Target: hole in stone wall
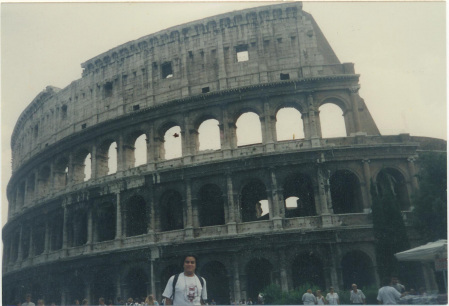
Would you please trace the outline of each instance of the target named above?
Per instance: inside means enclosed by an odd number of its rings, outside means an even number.
[[[249,59],[248,46],[246,45],[241,45],[236,47],[237,62],[241,62],[248,61]]]
[[[108,153],[108,175],[111,174],[116,173],[117,171],[117,144],[118,143],[114,142],[109,146]]]
[[[87,124],[82,124],[81,128],[84,129],[87,127]]]
[[[171,78],[173,77],[173,73],[172,66],[171,62],[166,62],[161,65],[162,74],[162,78],[164,79]]]
[[[241,115],[236,122],[236,126],[237,144],[238,146],[242,146],[252,144],[261,143],[262,141],[261,125],[259,117],[256,113],[250,112]]]
[[[67,117],[67,105],[63,105],[61,108],[61,119],[66,119]]]
[[[113,86],[112,82],[109,82],[105,83],[103,87],[104,91],[104,96],[105,98],[112,97],[113,93]]]
[[[205,87],[203,88],[202,89],[202,93],[207,93],[211,90],[210,89],[209,87]]]
[[[320,122],[321,126],[322,138],[341,137],[346,137],[346,129],[342,109],[338,106],[334,104],[329,103],[322,105],[319,109],[319,114]]]
[[[167,130],[164,136],[164,140],[165,158],[166,160],[171,159],[182,157],[182,144],[181,129],[179,126],[175,126]]]
[[[134,105],[133,107],[133,111],[136,111],[140,109],[140,105]]]
[[[134,145],[135,149],[134,151],[135,159],[135,167],[146,164],[147,160],[147,149],[146,136],[147,135],[143,134],[137,138]]]
[[[296,109],[291,107],[286,107],[279,110],[276,115],[276,133],[278,141],[290,140],[299,139],[304,139],[303,123],[300,112]]]
[[[84,171],[84,181],[90,180],[91,178],[91,172],[92,174],[91,167],[91,154],[89,153],[86,157],[84,161],[84,166],[85,164]]]
[[[37,123],[34,128],[34,138],[37,138],[39,133],[39,127]]]
[[[220,133],[219,124],[218,120],[213,119],[209,119],[201,123],[198,130],[199,151],[208,150],[218,150],[221,148],[220,141]]]
[[[280,76],[280,80],[289,80],[290,78],[289,74],[287,73],[288,74],[281,73]]]

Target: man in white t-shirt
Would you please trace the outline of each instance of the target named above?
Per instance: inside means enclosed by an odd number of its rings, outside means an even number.
[[[350,300],[352,303],[353,304],[357,304],[361,305],[362,304],[366,304],[365,298],[366,300],[366,298],[362,290],[358,289],[356,284],[352,284],[352,289],[350,292]]]
[[[206,281],[202,278],[198,277],[195,273],[197,262],[197,257],[193,254],[184,256],[183,264],[184,272],[178,275],[175,275],[170,278],[162,295],[166,300],[165,305],[204,305],[207,297]],[[173,284],[175,282],[175,289],[173,293]]]
[[[326,300],[329,305],[338,305],[340,304],[339,299],[339,297],[337,293],[335,292],[333,287],[330,287],[329,290],[330,290],[329,292],[326,296]]]
[[[405,294],[401,294],[398,290],[393,287],[393,282],[389,279],[387,278],[383,280],[383,287],[380,288],[378,292],[377,300],[378,300],[380,304],[384,304],[391,305],[398,304],[399,299]]]
[[[22,303],[22,305],[27,306],[34,306],[36,305],[32,302],[31,301],[31,294],[27,294],[26,297],[26,302],[24,303]]]

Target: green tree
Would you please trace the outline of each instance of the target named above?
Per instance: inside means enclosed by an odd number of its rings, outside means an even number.
[[[412,199],[412,203],[414,207],[413,214],[413,225],[422,236],[426,243],[440,239],[447,239],[447,157],[446,153],[431,152],[420,155],[419,160],[420,170],[418,174],[419,185],[419,189]]]

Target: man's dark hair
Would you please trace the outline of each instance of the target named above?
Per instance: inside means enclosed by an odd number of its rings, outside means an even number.
[[[391,281],[391,278],[387,277],[384,277],[382,280],[382,285],[385,286],[386,286],[390,285]]]
[[[181,267],[183,267],[185,260],[187,257],[191,257],[195,258],[196,266],[198,269],[198,256],[194,254],[187,254],[182,257]]]

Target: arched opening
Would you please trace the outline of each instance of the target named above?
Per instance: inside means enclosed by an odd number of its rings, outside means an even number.
[[[35,188],[36,176],[34,173],[28,177],[26,187],[27,185],[27,193],[26,191],[27,198],[26,202],[31,201],[34,199],[35,195]]]
[[[178,126],[173,126],[165,132],[164,137],[164,146],[165,158],[166,160],[183,157],[182,156],[182,139],[181,128]]]
[[[38,174],[39,188],[38,188],[40,197],[41,196],[46,196],[49,194],[50,188],[50,167],[46,166],[45,166],[39,170]]]
[[[301,139],[305,138],[304,133],[302,117],[300,112],[296,109],[292,107],[286,107],[279,110],[276,115],[276,128],[277,140],[280,141],[288,140]]]
[[[343,137],[347,136],[345,123],[342,109],[338,106],[331,103],[326,103],[328,104],[321,105],[319,109],[319,120],[321,124],[321,130],[322,138]]]
[[[115,295],[115,288],[114,284],[115,280],[110,276],[113,275],[112,271],[99,271],[95,274],[95,278],[93,282],[92,291],[92,297],[91,304],[98,304],[99,298],[103,297],[106,304],[110,300],[114,301]]]
[[[292,266],[292,277],[294,288],[296,288],[306,283],[317,286],[321,288],[325,288],[325,282],[323,268],[321,260],[312,252],[306,252],[308,253],[303,253],[295,257]]]
[[[352,251],[345,254],[341,262],[342,273],[343,279],[344,289],[350,289],[353,283],[357,284],[358,288],[366,287],[375,284],[374,269],[373,264],[369,256],[364,253],[360,251]]]
[[[256,113],[252,112],[248,112],[243,114],[237,119],[236,124],[236,128],[237,146],[242,146],[254,144],[262,143],[262,136],[260,118]]]
[[[91,178],[92,171],[91,168],[91,154],[89,153],[86,157],[84,161],[85,168],[84,169],[84,181],[90,180]]]
[[[288,218],[299,217],[312,216],[316,215],[316,214],[313,185],[311,180],[308,176],[300,174],[288,177],[285,182],[283,188],[284,189],[283,194],[285,201],[285,217]]]
[[[98,206],[96,212],[95,224],[96,232],[95,230],[96,236],[96,242],[112,240],[115,238],[116,230],[116,209],[114,204],[110,203],[104,203]]]
[[[333,211],[336,214],[355,213],[362,212],[363,207],[362,202],[361,192],[359,180],[355,174],[347,170],[337,170],[330,178],[330,186],[331,196]]]
[[[75,300],[77,299],[81,302],[85,297],[85,292],[84,283],[83,279],[79,276],[72,276],[72,277],[68,279],[68,281],[70,285],[68,287],[69,291],[67,293],[67,299],[70,304],[75,305]],[[76,270],[75,273],[77,272]]]
[[[16,206],[17,210],[23,207],[25,200],[25,182],[23,181],[19,184],[18,188],[18,192],[16,198]]]
[[[140,269],[135,269],[129,270],[129,272],[125,278],[126,291],[125,294],[126,297],[139,298],[147,296],[147,288],[149,280],[146,274]]]
[[[201,276],[205,278],[207,282],[207,293],[209,303],[213,298],[217,305],[228,305],[230,296],[229,283],[228,273],[224,265],[217,261],[212,261],[203,266],[201,270]]]
[[[241,191],[240,202],[240,208],[241,212],[242,222],[247,222],[265,220],[269,220],[269,208],[267,211],[263,211],[262,205],[261,201],[268,201],[267,198],[266,187],[261,181],[257,180],[253,180],[245,185]]]
[[[44,252],[45,238],[45,225],[43,224],[37,224],[33,229],[33,237],[34,255],[36,256],[40,255]]]
[[[148,214],[146,205],[145,201],[142,197],[138,196],[132,196],[128,202],[126,208],[126,236],[131,237],[129,236],[134,236],[144,234],[147,232],[147,226]]]
[[[54,169],[54,188],[56,191],[61,189],[65,187],[67,185],[68,181],[68,159],[64,157],[58,160],[55,164]]]
[[[251,298],[253,302],[257,301],[258,294],[267,286],[271,284],[272,278],[272,273],[273,267],[271,263],[267,259],[263,258],[252,259],[246,266],[247,286],[247,298]]]
[[[410,208],[410,202],[407,188],[404,176],[397,170],[392,168],[386,168],[381,170],[377,176],[376,180],[376,184],[378,192],[382,196],[392,195],[399,203],[402,211],[409,210]]]
[[[147,139],[145,134],[141,134],[136,140],[134,144],[135,150],[134,148],[135,163],[135,167],[146,164],[147,162]]]
[[[29,255],[30,237],[31,229],[33,228],[26,226],[25,225],[22,231],[22,247],[21,245],[22,251],[22,259],[27,259]]]
[[[73,159],[73,166],[72,164],[73,170],[73,181],[76,185],[76,183],[81,183],[85,181],[85,173],[86,167],[85,163],[86,159],[89,154],[89,150],[88,152],[87,149],[80,149],[74,154]]]
[[[106,157],[107,163],[107,175],[113,174],[117,172],[118,164],[117,148],[117,144],[118,143],[114,142],[109,145],[108,152]]]
[[[54,221],[49,224],[50,238],[50,249],[53,250],[58,250],[62,248],[63,241],[63,216],[62,212],[59,212],[54,214],[52,220]]]
[[[183,200],[181,195],[176,191],[171,190],[166,192],[162,197],[161,201],[160,214],[161,231],[169,231],[174,230],[183,229],[184,225],[183,218]]]
[[[224,203],[222,194],[221,190],[218,186],[211,184],[207,184],[200,189],[199,196],[200,227],[206,226],[221,225],[225,224],[224,211]]]
[[[219,150],[221,147],[221,141],[219,125],[219,121],[215,119],[210,119],[201,123],[198,129],[198,133],[199,151],[212,150]]]
[[[84,245],[87,241],[87,213],[84,211],[75,211],[70,219],[69,228],[72,232],[69,239],[71,241],[71,245],[74,246],[79,246]]]

